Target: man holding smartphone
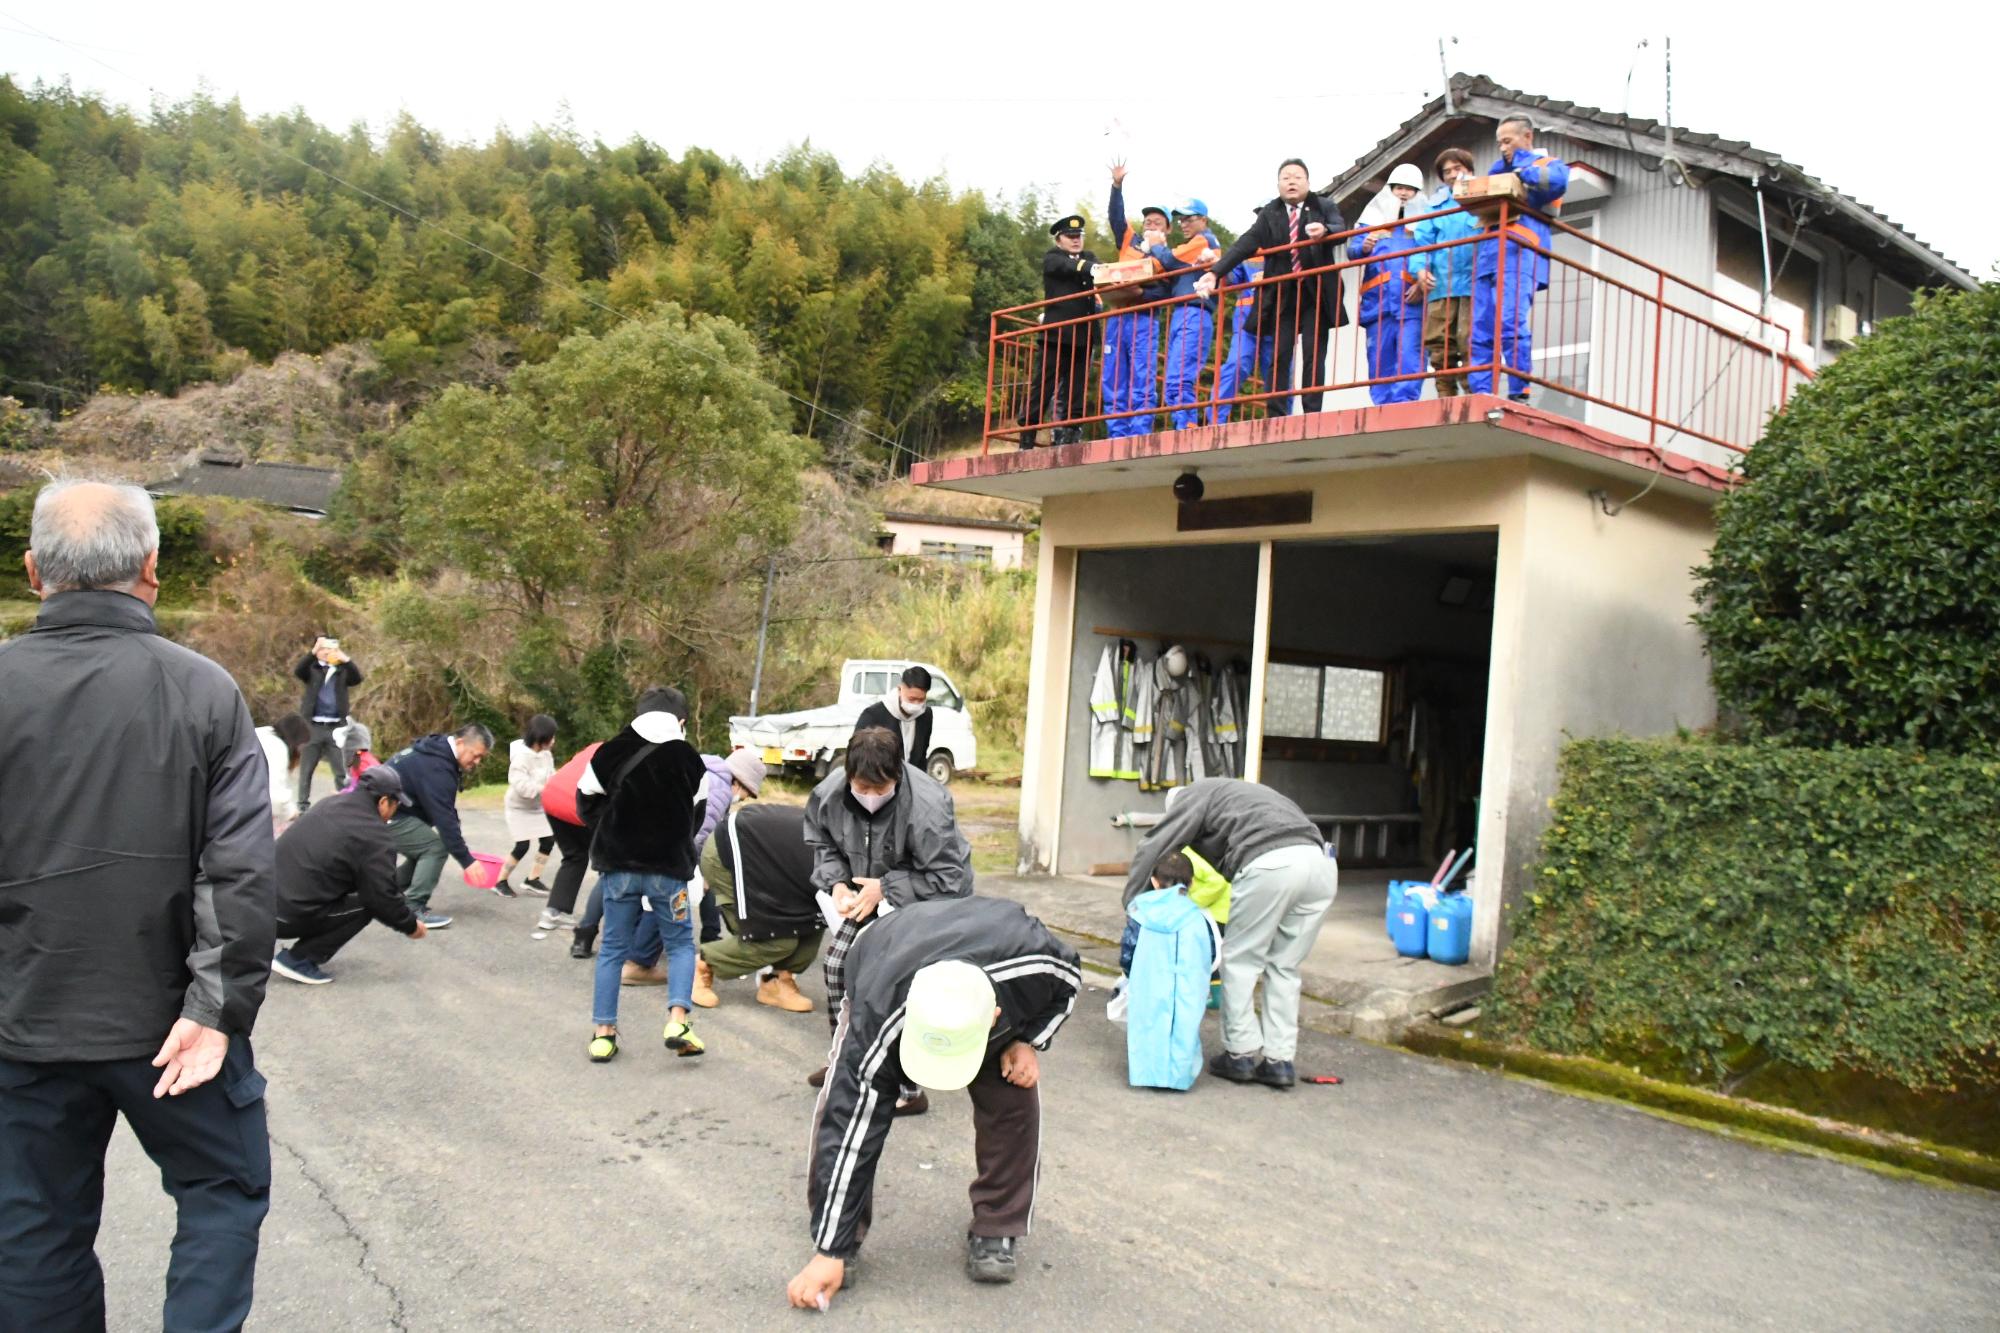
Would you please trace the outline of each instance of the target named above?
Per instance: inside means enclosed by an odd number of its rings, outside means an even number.
[[[346,779],[341,745],[335,736],[335,729],[345,726],[349,706],[348,691],[364,679],[361,670],[342,650],[339,639],[320,635],[292,672],[304,686],[300,712],[311,726],[311,738],[301,752],[297,785],[297,804],[301,814],[309,807],[312,776],[322,758],[333,770],[336,793]]]

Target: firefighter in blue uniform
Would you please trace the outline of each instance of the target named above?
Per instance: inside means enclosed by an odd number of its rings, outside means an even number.
[[[1211,412],[1211,421],[1225,423],[1229,421],[1233,408],[1227,402],[1259,375],[1269,378],[1275,352],[1273,337],[1260,335],[1249,323],[1256,300],[1256,289],[1247,285],[1256,282],[1263,275],[1263,260],[1253,257],[1231,271],[1223,280],[1233,289],[1240,286],[1244,290],[1230,292],[1229,299],[1233,305],[1229,351],[1218,372],[1215,399],[1223,405]]]
[[[1424,308],[1419,287],[1412,281],[1405,253],[1416,245],[1411,229],[1402,220],[1417,210],[1412,202],[1422,188],[1422,171],[1412,163],[1399,164],[1389,175],[1386,197],[1364,212],[1361,225],[1394,223],[1353,236],[1347,244],[1350,258],[1370,257],[1363,271],[1357,315],[1367,334],[1367,377],[1375,381],[1403,375],[1421,377],[1426,369],[1423,335]],[[1409,378],[1369,384],[1370,400],[1376,404],[1416,401],[1421,395],[1423,378]]]
[[[1496,240],[1480,244],[1475,283],[1467,388],[1472,393],[1494,392],[1495,330],[1497,322],[1500,358],[1509,369],[1510,399],[1527,402],[1532,356],[1530,318],[1535,293],[1549,285],[1551,236],[1547,224],[1537,217],[1510,209],[1505,247]],[[1533,147],[1534,129],[1524,116],[1502,120],[1495,132],[1500,155],[1487,175],[1517,174],[1524,184],[1528,204],[1539,211],[1554,212],[1567,188],[1570,168],[1563,161],[1540,153]],[[1505,249],[1504,284],[1501,280],[1500,252]],[[1497,229],[1498,214],[1488,225],[1489,234]]]
[[[1105,425],[1110,438],[1151,433],[1156,425],[1150,410],[1157,404],[1156,360],[1158,345],[1158,309],[1139,309],[1112,314],[1104,322],[1105,346],[1101,374],[1102,410],[1107,414],[1131,411],[1141,414],[1127,417],[1110,416]],[[1166,211],[1154,205],[1141,208],[1141,228],[1135,229],[1128,224],[1121,188],[1127,170],[1122,162],[1113,165],[1108,218],[1112,236],[1118,247],[1117,262],[1145,260],[1157,271],[1148,251],[1155,236],[1163,238],[1169,221]],[[1136,291],[1138,303],[1163,301],[1168,294],[1165,282],[1147,283]]]
[[[1171,410],[1171,427],[1180,430],[1199,424],[1200,414],[1195,406],[1199,376],[1213,349],[1215,303],[1212,295],[1196,296],[1194,286],[1207,264],[1219,257],[1221,250],[1208,226],[1209,209],[1200,198],[1187,198],[1174,211],[1173,218],[1183,235],[1182,245],[1168,249],[1163,236],[1152,245],[1150,255],[1162,270],[1173,274],[1171,295],[1184,301],[1172,308],[1168,334],[1165,405]]]
[[[1095,341],[1095,322],[1063,323],[1072,320],[1087,320],[1097,309],[1091,270],[1098,260],[1083,244],[1085,219],[1074,214],[1058,219],[1049,229],[1055,243],[1044,255],[1042,268],[1045,304],[1030,384],[1031,399],[1019,422],[1026,429],[1020,438],[1020,448],[1036,447],[1036,428],[1052,405],[1053,419],[1059,422],[1083,415],[1087,410],[1085,379]],[[1059,425],[1052,433],[1052,444],[1061,445],[1081,441],[1080,427]]]

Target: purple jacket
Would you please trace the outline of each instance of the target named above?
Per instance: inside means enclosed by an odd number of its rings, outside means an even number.
[[[695,848],[698,859],[715,827],[726,815],[731,803],[733,775],[721,757],[705,754],[700,756],[710,778],[707,796],[708,800],[707,809],[695,837]]]

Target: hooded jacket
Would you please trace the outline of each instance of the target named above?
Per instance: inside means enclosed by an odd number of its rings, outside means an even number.
[[[370,918],[405,934],[413,934],[418,920],[396,881],[396,850],[387,823],[380,818],[373,795],[356,789],[316,802],[278,840],[276,851],[279,920],[298,923],[354,893]]]
[[[858,716],[855,730],[878,726],[889,730],[906,741],[905,761],[920,769],[925,767],[930,749],[933,726],[932,711],[927,703],[921,714],[914,719],[904,719],[891,704],[897,693],[893,689],[889,696],[870,705]]]
[[[438,732],[424,736],[386,761],[398,774],[411,803],[407,812],[436,829],[448,854],[463,867],[470,868],[474,861],[462,833],[456,803],[462,772],[451,738]]]
[[[1232,777],[1200,780],[1176,791],[1164,816],[1135,851],[1123,896],[1126,906],[1149,887],[1156,861],[1168,851],[1189,846],[1233,883],[1246,865],[1268,852],[1295,845],[1324,846],[1319,829],[1292,800],[1266,786]]]
[[[851,797],[845,767],[836,768],[816,787],[807,802],[803,836],[814,852],[813,885],[829,894],[836,885],[862,877],[881,879],[885,902],[900,909],[921,900],[970,897],[974,891],[970,847],[956,823],[954,802],[946,789],[922,771],[906,764],[889,803],[872,815]]]
[[[175,1021],[183,1017],[234,1036],[249,1036],[263,998],[275,940],[272,820],[265,761],[241,693],[221,666],[158,636],[150,608],[123,592],[92,590],[58,593],[45,600],[32,630],[0,645],[0,1058],[28,1062],[118,1060],[153,1056]]]
[[[899,1053],[906,997],[915,972],[935,961],[962,960],[983,968],[992,982],[1000,1014],[987,1037],[987,1061],[1018,1040],[1045,1051],[1071,1012],[1081,984],[1078,954],[1017,904],[1001,898],[976,898],[964,903],[919,903],[883,917],[856,938],[846,960],[848,1014],[837,1034],[817,1116],[809,1194],[814,1246],[822,1254],[846,1259],[859,1248],[859,1220],[867,1210],[877,1163],[890,1127],[902,1074]]]
[[[661,875],[685,882],[692,879],[697,869],[697,837],[708,809],[711,778],[702,758],[684,738],[681,721],[665,711],[642,713],[595,753],[578,784],[579,810],[595,829],[590,863],[597,871]]]

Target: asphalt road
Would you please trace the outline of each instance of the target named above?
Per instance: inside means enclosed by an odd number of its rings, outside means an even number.
[[[1282,1093],[1203,1080],[1188,1094],[1130,1090],[1123,1080],[1123,1031],[1103,1019],[1104,991],[1089,992],[1045,1061],[1044,1177],[1035,1226],[1013,1287],[974,1287],[961,1272],[972,1139],[964,1097],[940,1096],[931,1115],[898,1123],[886,1151],[860,1286],[823,1315],[787,1309],[782,1285],[807,1257],[803,1157],[812,1095],[802,1077],[824,1057],[825,1019],[756,1006],[748,982],[724,984],[723,1006],[698,1020],[710,1054],[676,1060],[652,1039],[664,1017],[662,990],[626,990],[626,1050],[611,1066],[588,1064],[589,965],[568,958],[566,936],[529,937],[538,901],[477,894],[448,876],[438,901],[457,924],[419,943],[371,927],[335,963],[336,985],[307,989],[274,977],[255,1045],[269,1080],[275,1181],[252,1327],[334,1330],[733,1328],[776,1323],[862,1327],[1304,1328],[2000,1329],[2000,1196],[1933,1186],[1748,1144],[1516,1080],[1307,1032],[1300,1071],[1340,1073],[1346,1083]],[[114,1329],[155,1328],[172,1218],[155,1173],[123,1128],[114,1141],[101,1239]]]

